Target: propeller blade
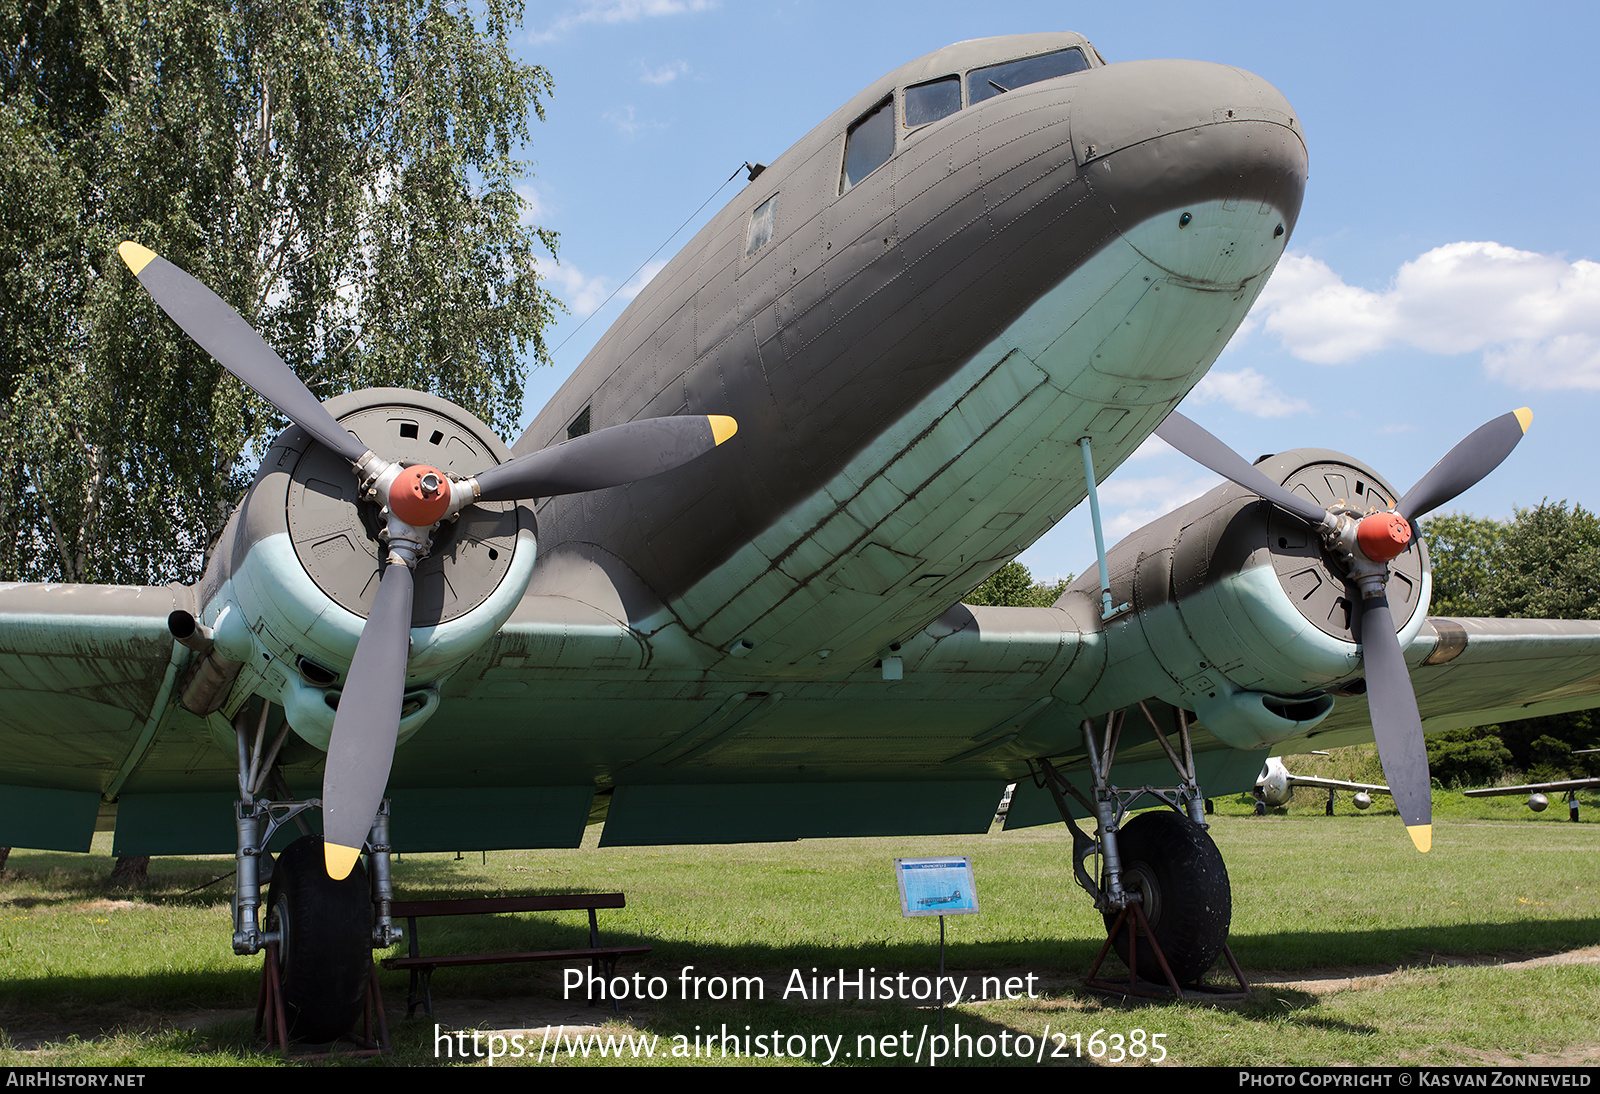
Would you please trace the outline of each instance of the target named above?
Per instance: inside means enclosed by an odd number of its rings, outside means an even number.
[[[1381,593],[1376,597],[1363,600],[1359,627],[1371,719],[1385,779],[1408,832],[1419,851],[1426,852],[1431,848],[1431,783],[1425,742],[1416,700],[1386,597]]]
[[[1203,466],[1289,512],[1296,514],[1314,526],[1321,525],[1327,517],[1326,510],[1312,501],[1294,494],[1255,468],[1214,435],[1175,410],[1155,429],[1155,434],[1171,446]]]
[[[387,564],[353,659],[334,722],[326,761],[323,794],[326,871],[337,881],[348,875],[360,853],[386,789],[396,745],[409,651],[414,586],[412,571],[402,563]]]
[[[1449,502],[1488,475],[1507,457],[1520,441],[1531,423],[1532,409],[1522,408],[1500,416],[1481,426],[1451,449],[1399,502],[1395,510],[1408,520],[1414,520]]]
[[[280,357],[236,311],[200,281],[143,246],[130,241],[119,244],[119,255],[165,312],[186,334],[215,358],[217,362],[325,446],[355,465],[367,448],[342,427]]]
[[[734,419],[723,415],[684,415],[635,421],[593,432],[508,461],[477,476],[478,501],[508,501],[555,496],[621,485],[666,472],[699,457],[733,436],[738,427]]]

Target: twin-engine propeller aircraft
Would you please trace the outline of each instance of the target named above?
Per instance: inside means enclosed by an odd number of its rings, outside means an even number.
[[[173,265],[132,244],[122,254],[167,315],[289,418],[196,587],[11,586],[0,589],[0,843],[86,850],[98,816],[114,826],[116,854],[237,854],[236,951],[282,943],[291,1014],[302,1037],[338,1033],[357,1010],[370,947],[391,943],[389,852],[577,845],[594,820],[606,845],[787,840],[819,835],[983,833],[1005,785],[1022,780],[1007,825],[1064,820],[1077,799],[1095,831],[1074,830],[1074,874],[1108,917],[1139,905],[1182,982],[1201,977],[1225,942],[1231,894],[1202,813],[1202,794],[1248,790],[1267,754],[1376,738],[1405,823],[1425,849],[1431,825],[1423,731],[1600,704],[1600,624],[1427,618],[1429,564],[1412,522],[1491,471],[1523,434],[1525,411],[1490,422],[1403,497],[1356,459],[1307,449],[1248,464],[1172,409],[1205,373],[1249,309],[1292,235],[1306,180],[1307,156],[1296,112],[1271,85],[1236,68],[1188,61],[1108,63],[1079,35],[1043,34],[963,42],[875,80],[763,171],[648,284],[510,451],[470,414],[426,393],[368,389],[320,404],[233,311]],[[1080,502],[1156,429],[1232,481],[1125,539],[1050,608],[969,607],[959,600]],[[326,848],[282,855],[261,916],[262,849],[286,820],[312,821],[321,806]],[[1165,806],[1123,823],[1143,793]]]

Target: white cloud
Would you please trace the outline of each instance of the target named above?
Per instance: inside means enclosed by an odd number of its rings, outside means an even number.
[[[686,61],[678,60],[653,68],[646,67],[641,64],[641,81],[650,84],[663,85],[671,82],[680,76],[688,73],[689,67]]]
[[[635,22],[647,18],[654,18],[706,11],[716,7],[716,0],[582,0],[578,7],[558,17],[548,28],[532,33],[531,40],[536,43],[550,41],[579,26],[590,24],[612,25]]]
[[[516,186],[516,192],[523,202],[520,220],[524,224],[534,224],[538,223],[546,218],[549,210],[534,187],[527,183],[521,183]]]
[[[556,294],[575,317],[584,318],[597,309],[606,298],[608,290],[606,279],[600,276],[588,277],[571,264],[559,264],[550,260],[542,261],[535,259],[538,275],[556,287]]]
[[[1294,356],[1327,365],[1346,362],[1397,344],[1436,354],[1481,353],[1488,374],[1519,387],[1600,389],[1600,263],[1523,251],[1492,242],[1458,242],[1436,248],[1401,266],[1387,290],[1375,291],[1349,285],[1322,261],[1302,254],[1286,254],[1257,304],[1250,323],[1274,334]]]
[[[565,303],[572,315],[580,319],[586,318],[611,300],[616,282],[602,275],[587,276],[571,264],[558,264],[549,260],[540,261],[536,259],[537,274],[555,287],[556,295]],[[625,303],[637,296],[650,281],[666,264],[666,260],[653,260],[644,266],[619,289],[615,289],[615,298]]]
[[[1311,406],[1303,400],[1285,395],[1268,379],[1252,369],[1247,368],[1234,372],[1210,371],[1193,390],[1191,397],[1199,404],[1222,402],[1241,412],[1264,418],[1276,418],[1309,411]]]
[[[1113,475],[1100,485],[1099,492],[1102,512],[1121,510],[1110,513],[1104,525],[1108,540],[1116,541],[1153,520],[1191,501],[1223,482],[1216,476],[1203,474],[1197,475],[1170,475],[1136,478]]]
[[[640,293],[643,289],[667,264],[667,260],[652,260],[644,265],[628,282],[618,293],[619,298],[625,301],[630,301]]]
[[[608,111],[602,115],[603,119],[613,125],[620,132],[627,136],[632,136],[643,130],[665,128],[664,123],[653,119],[639,119],[633,105],[626,105]]]
[[[1141,460],[1175,453],[1176,449],[1169,445],[1158,436],[1152,432],[1127,459],[1132,460]]]

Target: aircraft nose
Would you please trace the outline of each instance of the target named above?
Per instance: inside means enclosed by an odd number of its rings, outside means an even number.
[[[1143,61],[1110,65],[1083,82],[1070,107],[1072,139],[1080,172],[1125,238],[1148,259],[1187,281],[1235,286],[1272,267],[1286,246],[1301,206],[1308,166],[1305,142],[1292,106],[1269,82],[1230,66],[1188,61]]]

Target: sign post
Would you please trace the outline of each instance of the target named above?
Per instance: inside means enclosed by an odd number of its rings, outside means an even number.
[[[945,915],[976,914],[979,910],[970,856],[939,858],[895,858],[894,865],[901,901],[903,917],[938,916],[940,925],[940,951],[938,976],[935,981],[935,992],[940,1014],[940,1034],[944,1032],[942,987],[945,971]]]

